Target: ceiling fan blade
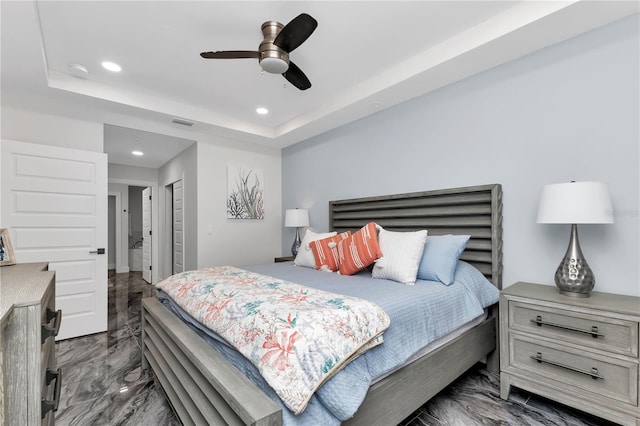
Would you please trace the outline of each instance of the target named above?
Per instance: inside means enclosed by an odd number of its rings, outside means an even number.
[[[292,62],[290,62],[288,70],[281,74],[289,81],[289,82],[297,88],[301,90],[305,90],[311,88],[311,83],[301,69]]]
[[[303,43],[315,30],[318,24],[316,20],[306,13],[302,13],[292,20],[283,28],[275,39],[273,43],[274,44],[287,52],[291,52]]]
[[[259,54],[257,51],[217,51],[213,52],[204,52],[200,53],[200,57],[208,59],[226,59],[249,58],[258,58]]]

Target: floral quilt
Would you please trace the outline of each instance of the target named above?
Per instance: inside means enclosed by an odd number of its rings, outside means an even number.
[[[382,343],[382,333],[391,325],[388,315],[375,303],[358,298],[331,293],[229,266],[178,273],[156,285],[165,292],[185,311],[224,339],[253,363],[288,408],[296,414],[301,413],[317,388],[350,361],[368,349]]]

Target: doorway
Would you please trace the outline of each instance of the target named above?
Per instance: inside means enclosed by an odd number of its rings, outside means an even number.
[[[121,194],[118,192],[114,192],[110,191],[108,194],[108,206],[107,247],[108,258],[107,265],[108,270],[115,270],[115,272],[121,272],[118,268],[122,269],[121,251],[117,249],[118,239],[115,237],[120,233],[121,227],[121,216],[117,213],[121,211]]]
[[[157,213],[157,201],[155,197],[147,202],[148,228],[145,232],[143,217],[144,206],[142,200],[145,188],[153,195],[158,185],[154,182],[109,178],[109,196],[113,195],[116,200],[115,217],[116,227],[112,226],[113,220],[109,217],[109,239],[115,240],[114,247],[116,262],[115,273],[127,273],[131,271],[141,271],[148,282],[153,283],[157,282],[157,275],[152,266],[157,260],[157,243],[152,239],[152,235],[157,233],[157,220],[151,220]],[[145,252],[144,239],[148,244]]]
[[[128,217],[128,238],[127,251],[129,271],[134,272],[142,272],[143,268],[142,256],[143,242],[143,205],[142,200],[144,187],[138,186],[128,186],[128,193],[129,206]]]

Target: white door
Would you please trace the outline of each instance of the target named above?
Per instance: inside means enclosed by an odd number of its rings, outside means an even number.
[[[151,262],[151,245],[152,241],[151,222],[151,196],[152,198],[151,187],[146,187],[142,193],[142,211],[143,215],[142,226],[143,236],[142,259],[143,263],[142,272],[143,279],[149,283],[152,281],[151,274],[152,267]]]
[[[1,195],[2,199],[2,227],[9,228],[17,262],[49,262],[49,270],[56,270],[56,307],[63,312],[61,328],[56,340],[65,339],[105,331],[107,327],[107,257],[106,253],[107,237],[107,155],[100,153],[11,141],[2,141]]]
[[[183,187],[181,179],[173,184],[173,263],[173,275],[184,271],[184,262],[183,219]]]

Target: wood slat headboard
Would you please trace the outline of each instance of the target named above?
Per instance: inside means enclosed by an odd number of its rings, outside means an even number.
[[[429,235],[460,234],[471,235],[461,259],[475,266],[497,287],[501,290],[502,276],[502,189],[500,184],[485,185],[381,196],[332,201],[329,202],[329,226],[332,231],[343,232],[348,230],[355,231],[370,221],[374,221],[386,229],[394,231],[411,231],[427,229]]]

